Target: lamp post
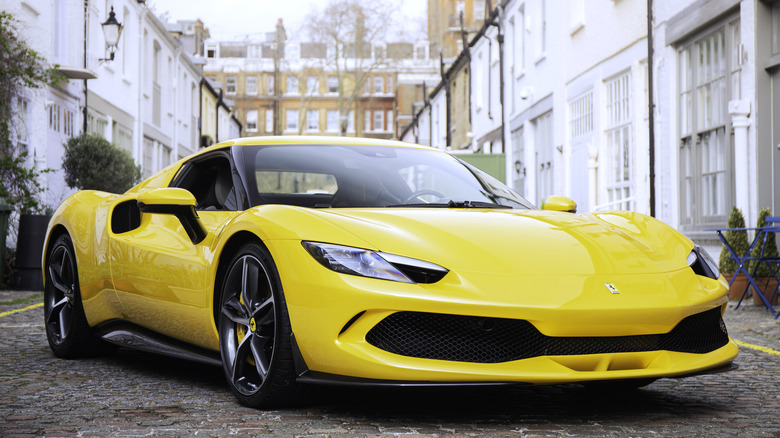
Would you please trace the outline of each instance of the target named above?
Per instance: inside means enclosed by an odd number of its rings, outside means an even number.
[[[105,58],[100,58],[98,62],[104,62],[113,61],[116,50],[123,26],[117,20],[112,6],[107,20],[101,24],[105,40],[105,50],[109,55]],[[84,69],[87,69],[87,47],[88,25],[88,20],[89,0],[84,0]],[[84,78],[84,97],[83,120],[83,133],[87,133],[88,119],[88,107],[87,103],[88,91],[88,79]]]

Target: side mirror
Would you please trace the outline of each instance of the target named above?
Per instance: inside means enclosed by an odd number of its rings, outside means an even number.
[[[553,195],[555,196],[549,196],[542,204],[541,209],[545,210],[554,211],[567,212],[572,213],[576,213],[577,207],[576,203],[571,199],[566,197]]]
[[[167,214],[176,216],[179,220],[193,243],[196,244],[202,241],[206,237],[207,233],[195,210],[196,200],[192,193],[184,189],[178,188],[159,188],[140,193],[137,199],[137,204],[140,211],[144,213],[159,214]]]

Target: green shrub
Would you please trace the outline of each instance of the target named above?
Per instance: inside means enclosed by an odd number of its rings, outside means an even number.
[[[747,231],[741,230],[739,231],[728,231],[724,232],[724,236],[736,254],[741,257],[745,255],[749,247]],[[737,262],[730,257],[731,255],[727,248],[723,244],[719,259],[719,270],[725,274],[734,274],[738,267]],[[745,223],[743,213],[736,207],[732,207],[728,222],[728,228],[745,228]]]
[[[766,263],[758,263],[757,266],[752,265],[757,261],[751,261],[748,268],[752,275],[756,277],[771,277],[773,269],[777,275],[777,268],[773,265],[771,269]],[[764,251],[764,257],[778,257],[778,251],[776,243],[775,233],[768,233],[766,237],[766,243]],[[767,225],[766,218],[771,215],[769,208],[764,208],[759,211],[756,227],[761,228]],[[750,255],[754,257],[759,257],[761,254],[761,250],[763,243],[763,238],[762,241],[757,242]],[[753,275],[753,269],[757,270]]]
[[[102,137],[94,134],[82,134],[81,136],[70,138],[64,146],[63,169],[65,173],[65,182],[69,187],[83,190],[90,189],[122,194],[139,181],[141,176],[140,167],[136,165],[128,152],[113,145]]]

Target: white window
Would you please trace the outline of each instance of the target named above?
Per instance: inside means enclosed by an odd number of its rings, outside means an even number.
[[[457,0],[456,3],[456,17],[458,20],[461,15],[461,14],[465,15],[465,1],[463,0]]]
[[[364,93],[367,94],[371,94],[371,85],[370,78],[366,77],[364,83]]]
[[[384,92],[383,87],[384,84],[383,77],[379,76],[375,76],[373,79],[373,83],[374,83],[373,87],[374,93],[376,93],[380,94]]]
[[[298,94],[299,92],[299,82],[297,77],[293,75],[288,75],[287,78],[287,83],[286,94]]]
[[[17,103],[17,125],[16,129],[17,135],[17,141],[22,144],[27,144],[28,140],[28,101],[22,98],[18,98]]]
[[[235,76],[226,76],[225,79],[225,90],[226,94],[231,95],[237,94],[236,93],[236,86],[237,82]]]
[[[274,89],[274,76],[270,75],[266,77],[266,85],[267,83],[266,91],[267,95],[274,95],[275,90]]]
[[[388,76],[387,79],[387,88],[386,92],[390,94],[394,93],[393,81],[393,77],[392,76]]]
[[[371,111],[369,110],[365,110],[364,115],[364,131],[369,132],[367,131],[371,131]]]
[[[319,110],[307,110],[307,131],[319,131]]]
[[[318,81],[316,76],[308,76],[307,79],[307,94],[309,95],[318,94]]]
[[[608,164],[607,188],[609,208],[631,210],[633,209],[632,171],[631,104],[631,80],[630,73],[626,73],[605,83],[607,103],[606,109],[607,127],[606,133],[607,141]]]
[[[250,95],[257,95],[257,77],[255,76],[247,76],[246,78],[245,89],[245,94]]]
[[[575,139],[586,135],[592,133],[593,129],[593,95],[592,90],[569,102],[569,118],[570,138]]]
[[[256,132],[258,128],[257,129],[258,115],[258,110],[248,110],[246,114],[246,121],[245,125],[246,131],[251,132]]]
[[[387,123],[387,131],[392,131],[393,129],[393,110],[388,110],[387,113],[387,119],[386,117]]]
[[[384,112],[381,110],[375,110],[374,113],[374,130],[377,131],[383,131],[384,129]]]
[[[535,27],[538,29],[536,33],[536,57],[539,58],[544,57],[546,53],[547,37],[547,4],[546,0],[541,0],[537,10]]]
[[[337,93],[338,91],[338,77],[336,76],[328,76],[327,81],[328,94],[329,93]]]
[[[706,34],[699,35],[678,50],[678,71],[680,146],[679,154],[680,166],[680,208],[682,228],[687,231],[706,228],[714,224],[725,223],[732,204],[733,158],[733,142],[727,108],[729,100],[740,99],[739,85],[741,68],[736,59],[740,42],[739,18],[728,23],[723,23]]]
[[[265,112],[265,132],[268,133],[273,133],[274,131],[274,113],[272,109],[266,109]]]
[[[339,111],[335,110],[327,110],[327,131],[332,132],[339,132]]]
[[[299,125],[298,121],[299,119],[299,110],[286,110],[286,132],[297,132]]]
[[[480,20],[484,20],[485,14],[485,0],[474,0],[473,5],[474,10],[473,11],[473,16],[475,21]]]
[[[348,114],[347,121],[347,132],[352,133],[356,132],[355,131],[355,115],[354,111],[350,111]]]

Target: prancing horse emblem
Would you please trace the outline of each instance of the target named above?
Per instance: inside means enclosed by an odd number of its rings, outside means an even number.
[[[604,283],[604,284],[609,291],[613,294],[620,294],[620,292],[614,284],[610,283]]]

